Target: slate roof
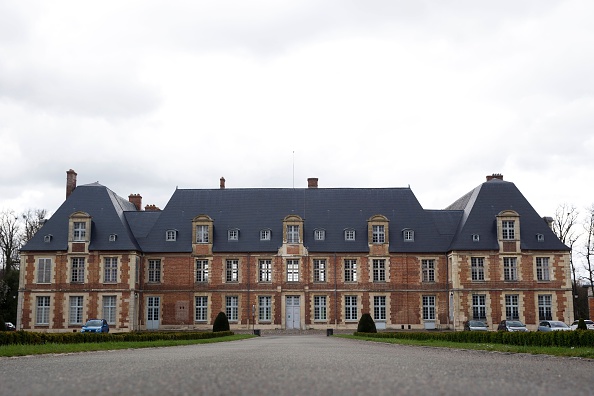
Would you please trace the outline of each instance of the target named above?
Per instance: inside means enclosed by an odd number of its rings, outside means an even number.
[[[192,218],[204,213],[214,219],[213,252],[249,252],[276,253],[282,243],[282,221],[287,216],[293,214],[304,218],[304,244],[310,253],[357,252],[368,252],[367,220],[375,215],[384,215],[389,221],[390,252],[429,253],[443,253],[453,250],[497,250],[496,228],[496,215],[503,210],[510,209],[520,213],[522,249],[543,250],[567,250],[518,190],[513,183],[494,179],[474,189],[444,210],[424,210],[410,188],[334,188],[280,189],[268,188],[238,189],[176,189],[163,211],[137,211],[134,205],[98,183],[79,186],[33,238],[23,247],[23,251],[67,250],[69,216],[76,211],[88,212],[92,218],[90,250],[140,250],[147,253],[192,252]],[[414,242],[404,242],[402,232],[406,228],[414,231]],[[347,228],[356,231],[356,241],[344,241],[344,232]],[[271,241],[260,241],[260,232],[263,228],[271,231]],[[239,230],[239,240],[228,241],[227,232],[231,229]],[[325,229],[325,241],[314,240],[315,229]],[[165,236],[168,230],[177,230],[177,241],[166,241]],[[537,242],[536,233],[545,235],[545,242]],[[109,234],[118,234],[116,242],[109,242]],[[480,235],[480,242],[472,242],[474,232]],[[53,235],[51,242],[44,242],[44,235]]]

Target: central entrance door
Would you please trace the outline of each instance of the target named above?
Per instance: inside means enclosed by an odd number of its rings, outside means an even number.
[[[300,329],[300,296],[286,296],[286,329]]]
[[[146,324],[147,330],[155,330],[159,329],[160,297],[147,297],[147,320]]]

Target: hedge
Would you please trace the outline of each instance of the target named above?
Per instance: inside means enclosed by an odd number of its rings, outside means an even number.
[[[357,336],[372,338],[390,338],[416,340],[432,340],[447,341],[465,343],[486,343],[503,344],[521,346],[543,346],[572,347],[594,347],[594,331],[590,330],[577,330],[575,331],[533,332],[503,332],[499,331],[495,332],[488,331],[464,332],[393,332],[371,333],[353,333]]]
[[[5,345],[47,344],[51,343],[62,344],[109,342],[123,342],[146,341],[169,340],[190,340],[215,338],[233,335],[232,331],[215,333],[209,332],[142,332],[120,333],[49,333],[18,331],[12,331],[10,332],[0,332],[0,346]]]

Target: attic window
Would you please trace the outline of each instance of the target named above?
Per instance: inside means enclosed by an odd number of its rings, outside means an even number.
[[[408,229],[404,229],[403,232],[403,238],[404,242],[414,242],[414,230]]]
[[[44,236],[44,242],[47,243],[51,242],[53,235],[49,234]]]
[[[480,235],[478,234],[472,234],[472,241],[475,242],[479,242],[480,240]]]
[[[109,237],[109,241],[111,242],[115,242],[117,238],[117,234],[110,234]]]
[[[321,241],[325,240],[325,230],[323,229],[318,229],[314,230],[314,239],[317,241]]]
[[[231,241],[238,241],[239,235],[239,230],[237,229],[230,229],[232,230],[228,230],[228,240]]]
[[[536,233],[536,238],[538,242],[544,242],[544,238],[545,239],[543,234],[538,233],[537,235]]]
[[[176,241],[177,237],[177,230],[172,229],[166,231],[166,241]]]
[[[345,241],[355,241],[355,230],[353,229],[346,229],[344,232],[344,237]]]
[[[260,240],[263,241],[269,241],[271,238],[271,230],[269,229],[262,229],[264,230],[260,230]]]

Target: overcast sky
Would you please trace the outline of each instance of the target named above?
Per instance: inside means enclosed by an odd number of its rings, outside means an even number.
[[[594,203],[594,2],[590,0],[498,0],[375,0],[135,1],[52,1],[2,0],[0,8],[0,209],[44,208],[53,213],[65,199],[66,170],[76,170],[79,185],[98,181],[123,197],[139,192],[146,203],[164,207],[175,188],[218,188],[221,175],[227,179],[227,188],[260,187],[307,187],[307,177],[319,177],[319,187],[410,187],[426,209],[442,209],[484,181],[487,174],[502,173],[505,180],[514,182],[541,216],[552,215],[559,204],[567,202],[581,209]]]

